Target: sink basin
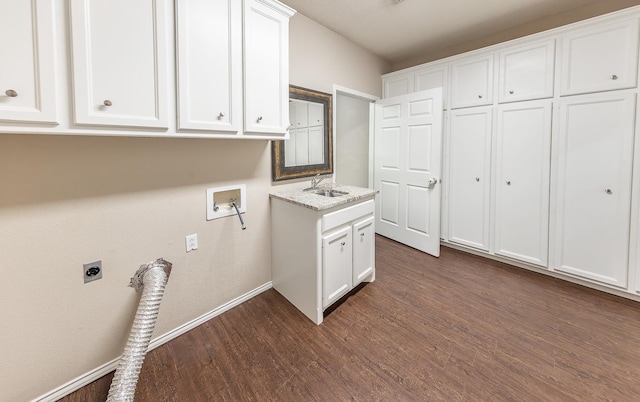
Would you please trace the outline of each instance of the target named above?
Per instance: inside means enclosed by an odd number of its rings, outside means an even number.
[[[314,194],[327,197],[336,197],[341,196],[349,194],[346,192],[335,190],[318,190],[320,191],[315,191]]]

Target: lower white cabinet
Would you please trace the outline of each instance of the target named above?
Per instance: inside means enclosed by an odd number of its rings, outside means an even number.
[[[449,139],[448,148],[449,152],[448,189],[448,227],[449,241],[487,251],[489,250],[490,227],[491,151],[492,109],[487,107],[450,111],[450,117],[448,135]]]
[[[557,162],[553,176],[555,191],[551,236],[552,258],[551,269],[620,288],[626,288],[628,267],[635,108],[636,94],[615,92],[596,95],[578,96],[561,100],[556,145]]]
[[[372,282],[375,278],[375,238],[374,217],[375,203],[371,197],[344,204],[325,210],[318,210],[276,198],[271,198],[272,236],[272,286],[317,325],[323,321],[323,311],[337,301],[362,282]]]
[[[497,119],[494,190],[495,198],[494,231],[494,249],[496,254],[546,267],[548,262],[549,185],[552,104],[551,100],[544,100],[505,105],[497,109]]]

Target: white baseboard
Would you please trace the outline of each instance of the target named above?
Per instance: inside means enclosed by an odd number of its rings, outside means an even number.
[[[254,289],[249,292],[234,299],[205,314],[170,331],[152,340],[149,346],[148,351],[152,350],[168,342],[211,319],[235,307],[267,290],[272,288],[272,282],[270,281]],[[54,402],[71,393],[115,370],[120,359],[117,358],[100,366],[31,401],[34,402]]]

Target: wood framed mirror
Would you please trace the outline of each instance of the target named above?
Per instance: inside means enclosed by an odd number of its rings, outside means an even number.
[[[310,89],[289,85],[289,110],[290,120],[289,139],[272,141],[272,175],[273,181],[277,181],[314,176],[318,174],[333,174],[332,113],[332,95]]]

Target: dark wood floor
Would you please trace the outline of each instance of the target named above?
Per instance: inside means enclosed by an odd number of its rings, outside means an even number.
[[[315,326],[274,290],[270,290],[152,351],[147,355],[136,390],[136,401],[568,401],[640,401],[640,304],[573,284],[446,248],[438,260],[384,238],[377,237],[377,281],[366,285],[326,317],[323,325]],[[111,380],[111,374],[66,397],[63,401],[105,401]]]

